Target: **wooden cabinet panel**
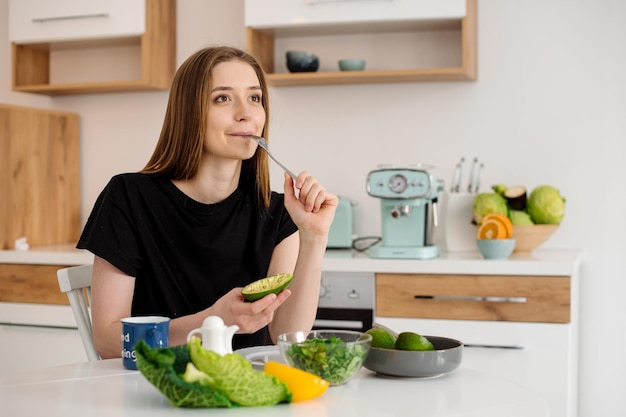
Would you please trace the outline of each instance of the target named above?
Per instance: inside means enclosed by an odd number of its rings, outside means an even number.
[[[0,250],[13,249],[16,238],[26,237],[30,246],[40,246],[76,242],[80,232],[80,218],[79,119],[78,114],[14,106],[0,105],[0,196]]]
[[[69,305],[68,296],[60,291],[57,278],[57,270],[67,267],[63,265],[0,264],[0,302],[34,303],[45,304],[54,304]]]
[[[422,318],[527,322],[570,323],[570,308],[571,278],[550,276],[499,276],[475,275],[394,274],[376,274],[376,316],[390,317]]]

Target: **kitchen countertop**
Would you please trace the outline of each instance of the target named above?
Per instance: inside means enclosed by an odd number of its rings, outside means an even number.
[[[575,276],[582,258],[580,251],[547,251],[537,250],[530,253],[515,254],[508,260],[483,260],[478,252],[466,252],[444,253],[438,258],[430,260],[384,259],[372,259],[365,253],[349,250],[327,250],[323,265],[324,271],[331,272],[442,274],[514,275],[563,276]],[[70,327],[76,326],[69,306],[0,302],[0,323]],[[93,262],[93,254],[84,250],[78,250],[71,244],[32,248],[28,251],[6,250],[0,251],[0,264],[65,265],[79,265]]]
[[[580,251],[572,250],[537,250],[527,253],[515,253],[507,260],[484,260],[478,251],[446,253],[442,253],[440,257],[430,260],[388,259],[372,259],[366,253],[349,250],[327,250],[323,266],[324,271],[349,272],[451,274],[475,274],[534,275],[572,276],[578,268],[582,257]],[[0,250],[0,263],[60,265],[79,265],[93,262],[93,254],[84,250],[75,249],[73,244],[32,248],[26,251],[10,250]]]
[[[484,260],[478,251],[446,253],[442,253],[438,258],[430,260],[386,259],[378,259],[370,258],[366,253],[347,250],[328,250],[325,256],[323,270],[328,271],[349,271],[387,273],[457,274],[518,275],[547,275],[570,276],[574,274],[579,267],[582,257],[580,251],[568,250],[536,250],[532,252],[520,253],[514,253],[508,260]]]
[[[461,367],[446,375],[424,379],[380,377],[364,368],[347,384],[330,388],[321,397],[303,402],[266,407],[219,409],[183,409],[172,406],[167,399],[138,372],[125,370],[119,358],[44,369],[14,376],[0,382],[0,399],[3,415],[18,416],[55,416],[82,415],[110,417],[128,415],[139,417],[197,415],[259,416],[346,417],[352,416],[365,417],[424,415],[450,416],[513,417],[549,416],[547,406],[541,397],[527,389],[508,380],[477,370]]]
[[[79,265],[93,263],[93,254],[85,250],[76,249],[74,244],[64,244],[62,245],[54,245],[37,247],[33,247],[27,250],[0,250],[0,264],[28,264],[51,265]]]

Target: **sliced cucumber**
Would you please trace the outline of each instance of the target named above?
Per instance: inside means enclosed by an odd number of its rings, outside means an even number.
[[[242,289],[241,293],[245,301],[255,301],[271,293],[277,294],[279,293],[289,286],[293,278],[293,274],[285,273],[267,277],[253,282],[247,285]]]

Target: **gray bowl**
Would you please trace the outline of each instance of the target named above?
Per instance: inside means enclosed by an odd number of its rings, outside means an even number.
[[[316,72],[319,67],[319,58],[313,54],[302,51],[286,51],[286,61],[287,67],[290,72]]]
[[[457,340],[443,337],[429,336],[425,336],[433,345],[435,349],[431,351],[409,351],[371,347],[369,354],[363,366],[368,369],[379,374],[400,377],[432,377],[447,373],[452,371],[460,365],[462,360],[463,344]]]

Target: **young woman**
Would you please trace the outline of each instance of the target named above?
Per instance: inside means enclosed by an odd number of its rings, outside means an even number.
[[[121,353],[121,318],[129,316],[158,315],[170,317],[170,346],[186,343],[187,334],[210,315],[220,316],[228,326],[235,324],[241,328],[232,341],[235,348],[272,343],[281,332],[311,329],[316,314],[323,256],[338,200],[336,196],[328,192],[306,171],[299,174],[295,181],[285,174],[283,195],[270,190],[268,156],[248,135],[268,136],[269,104],[265,76],[256,59],[241,50],[228,47],[212,47],[198,51],[183,63],[174,77],[162,131],[152,157],[141,172],[114,176],[98,198],[78,244],[95,255],[92,288],[92,312],[95,344],[102,358],[119,357]],[[281,273],[294,273],[291,287],[277,295],[271,294],[255,302],[244,302],[240,294],[241,288],[252,281]]]

